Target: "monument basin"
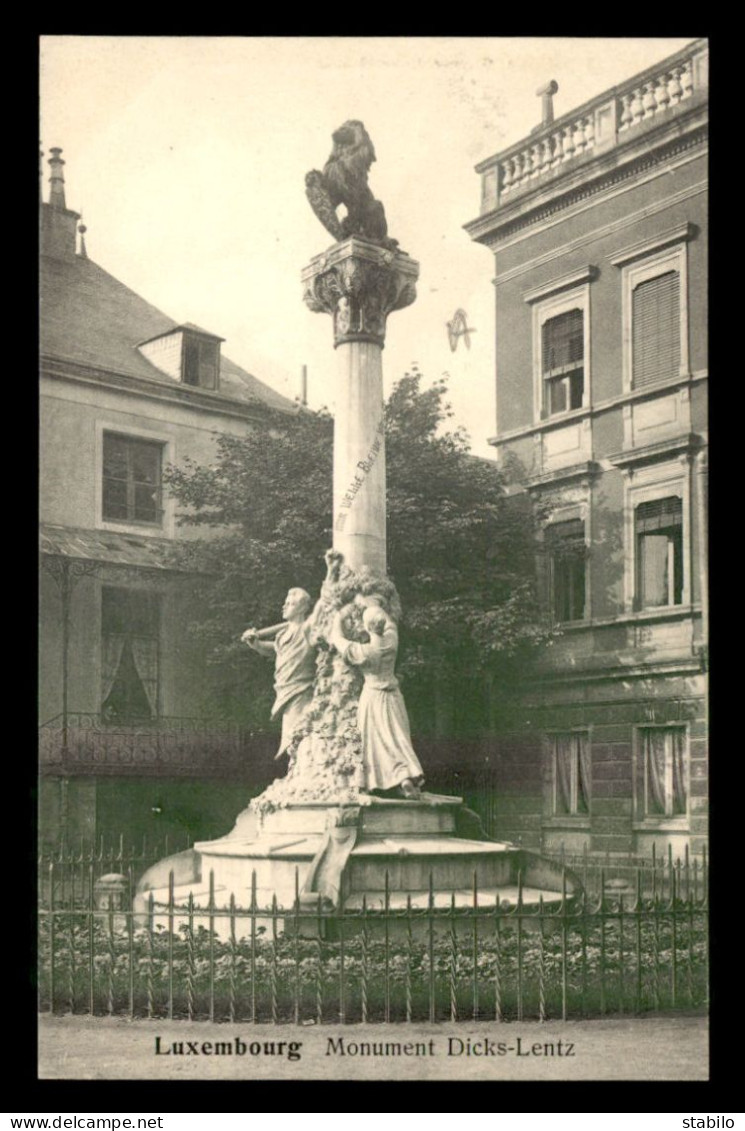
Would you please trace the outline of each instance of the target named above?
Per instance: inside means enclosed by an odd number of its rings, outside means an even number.
[[[190,914],[196,926],[208,926],[222,937],[247,935],[259,925],[268,930],[294,930],[304,935],[337,933],[341,916],[352,931],[365,915],[369,927],[388,912],[474,907],[487,911],[497,904],[522,907],[555,904],[580,893],[577,878],[556,862],[511,844],[487,839],[477,818],[459,798],[425,793],[420,800],[393,800],[364,794],[353,804],[310,803],[287,806],[259,817],[249,809],[240,814],[231,833],[217,840],[197,842],[191,851],[159,862],[140,879],[135,909],[165,926],[180,925]]]

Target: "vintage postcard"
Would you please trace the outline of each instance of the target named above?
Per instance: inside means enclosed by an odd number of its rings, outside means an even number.
[[[702,39],[48,36],[40,40],[41,513],[39,959],[41,1079],[707,1080],[708,965],[707,243],[708,43]]]

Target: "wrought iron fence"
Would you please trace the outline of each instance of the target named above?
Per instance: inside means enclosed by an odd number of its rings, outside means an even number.
[[[43,847],[37,858],[37,888],[40,907],[48,907],[52,898],[57,908],[88,908],[96,881],[106,874],[130,874],[135,885],[146,870],[160,860],[191,847],[192,841],[189,836],[173,837],[166,834],[162,840],[148,841],[145,836],[137,845],[125,841],[125,835],[115,836],[102,836],[95,842],[82,838],[74,844],[62,842],[52,849]]]
[[[429,891],[398,905],[387,888],[379,910],[363,899],[355,910],[326,910],[320,901],[309,907],[297,897],[292,908],[257,905],[255,875],[248,907],[219,903],[211,874],[202,906],[191,893],[185,901],[176,900],[172,873],[167,898],[156,904],[152,893],[138,911],[132,910],[136,879],[129,865],[119,898],[109,893],[101,907],[90,862],[85,907],[72,889],[62,905],[58,900],[57,862],[48,863],[47,900],[40,910],[40,1009],[51,1012],[256,1022],[322,1023],[561,1019],[701,1007],[707,999],[709,965],[707,893],[699,863],[673,875],[668,894],[645,898],[640,869],[635,890],[629,895],[603,887],[598,897],[558,895],[553,903],[528,903],[519,884],[517,900],[509,905],[473,889],[473,899],[464,907],[435,896],[431,877]]]
[[[603,890],[617,894],[635,892],[639,883],[646,898],[669,898],[674,891],[686,890],[700,881],[705,888],[708,883],[708,858],[705,845],[700,856],[692,857],[687,844],[682,857],[674,857],[670,844],[666,854],[658,853],[653,843],[649,857],[632,854],[591,853],[586,847],[582,853],[568,853],[562,849],[543,854],[569,868],[580,878],[585,891],[596,894]]]
[[[127,722],[107,720],[97,713],[75,712],[48,720],[39,729],[39,753],[42,770],[49,772],[63,768],[96,773],[121,773],[131,769],[141,773],[193,773],[206,770],[213,776],[218,769],[241,769],[245,760],[248,737],[243,727],[220,720],[166,716]]]

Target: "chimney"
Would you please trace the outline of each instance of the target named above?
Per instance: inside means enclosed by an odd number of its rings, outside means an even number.
[[[65,163],[60,155],[62,151],[58,146],[50,149],[49,165],[51,166],[49,203],[40,202],[41,214],[41,248],[42,254],[58,259],[76,259],[77,225],[80,215],[66,207],[63,168]]]
[[[50,183],[50,194],[49,203],[54,207],[60,209],[66,209],[63,167],[65,163],[60,156],[62,149],[58,147],[54,147],[50,149],[52,155],[49,159],[49,164],[51,168]]]
[[[301,389],[300,402],[302,406],[307,407],[307,365],[303,365],[301,371]]]

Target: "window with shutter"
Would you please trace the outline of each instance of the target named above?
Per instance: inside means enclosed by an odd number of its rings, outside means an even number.
[[[570,309],[544,322],[542,329],[542,372],[545,390],[544,405],[548,415],[554,415],[582,407],[584,396],[584,318],[582,309]]]
[[[632,292],[632,367],[634,387],[642,387],[678,377],[680,371],[681,353],[680,279],[678,271],[669,271],[639,283]]]

